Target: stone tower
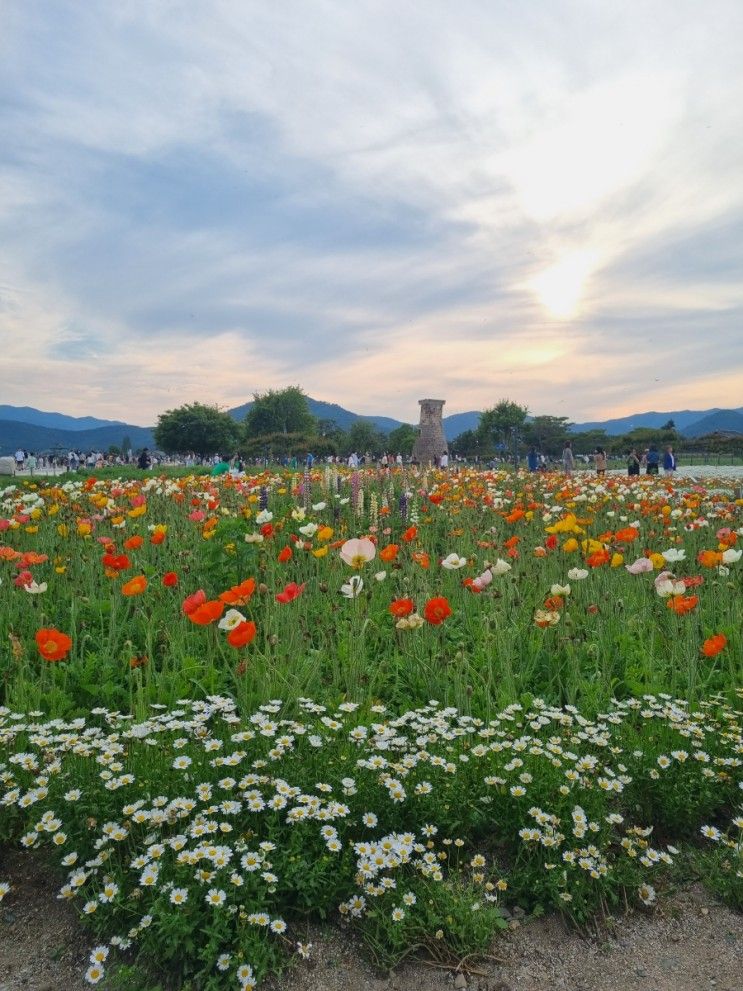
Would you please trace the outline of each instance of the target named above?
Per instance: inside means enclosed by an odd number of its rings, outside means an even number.
[[[421,408],[420,415],[420,434],[413,447],[412,457],[422,465],[434,464],[441,455],[448,452],[448,445],[443,433],[442,410],[446,400],[430,399],[423,399],[418,401]]]

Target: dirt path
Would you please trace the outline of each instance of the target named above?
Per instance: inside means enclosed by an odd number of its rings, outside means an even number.
[[[333,929],[312,932],[313,958],[279,980],[264,985],[267,991],[293,991],[298,985],[307,991],[445,991],[467,987],[474,991],[738,991],[743,985],[743,917],[712,901],[704,891],[696,887],[675,896],[654,914],[618,917],[614,934],[600,941],[583,939],[554,918],[529,922],[498,938],[491,951],[505,962],[473,965],[482,974],[458,975],[419,964],[406,965],[390,975],[381,975],[362,959],[358,942]],[[83,980],[91,938],[79,925],[72,907],[55,899],[55,887],[37,859],[23,852],[0,850],[0,876],[9,879],[15,888],[0,905],[0,991],[82,991],[89,986]]]

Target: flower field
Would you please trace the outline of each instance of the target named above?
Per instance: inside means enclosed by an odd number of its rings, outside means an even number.
[[[155,987],[159,968],[193,988],[245,988],[311,950],[304,937],[308,919],[337,918],[361,932],[374,959],[389,967],[415,946],[443,963],[486,950],[507,906],[560,911],[580,923],[620,906],[651,907],[679,877],[700,876],[733,905],[743,906],[742,678],[741,511],[742,500],[716,482],[477,472],[349,471],[330,466],[302,474],[268,472],[250,477],[148,477],[25,483],[0,490],[0,837],[47,851],[60,870],[60,897],[74,900],[97,940],[86,978],[94,985],[141,962]]]

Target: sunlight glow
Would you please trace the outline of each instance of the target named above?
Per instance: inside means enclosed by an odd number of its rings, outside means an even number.
[[[575,315],[578,311],[586,280],[596,268],[596,254],[590,251],[576,251],[565,256],[552,266],[533,278],[528,284],[541,303],[554,318],[566,319]]]

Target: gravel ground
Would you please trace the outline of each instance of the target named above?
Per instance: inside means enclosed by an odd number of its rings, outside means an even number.
[[[298,985],[308,991],[448,991],[468,988],[472,991],[739,991],[743,983],[743,917],[712,901],[702,889],[695,887],[674,896],[652,914],[636,914],[618,918],[612,930],[599,939],[587,939],[566,928],[557,917],[526,922],[497,938],[492,948],[493,959],[471,963],[471,972],[459,974],[418,963],[406,964],[391,974],[380,975],[362,956],[360,942],[334,928],[313,929],[306,935],[313,945],[311,961],[299,964],[282,978],[262,985],[268,991],[294,991]],[[83,981],[91,940],[79,925],[73,908],[55,899],[56,886],[39,859],[22,851],[0,850],[0,876],[15,886],[0,906],[0,991],[82,991],[90,986]]]

